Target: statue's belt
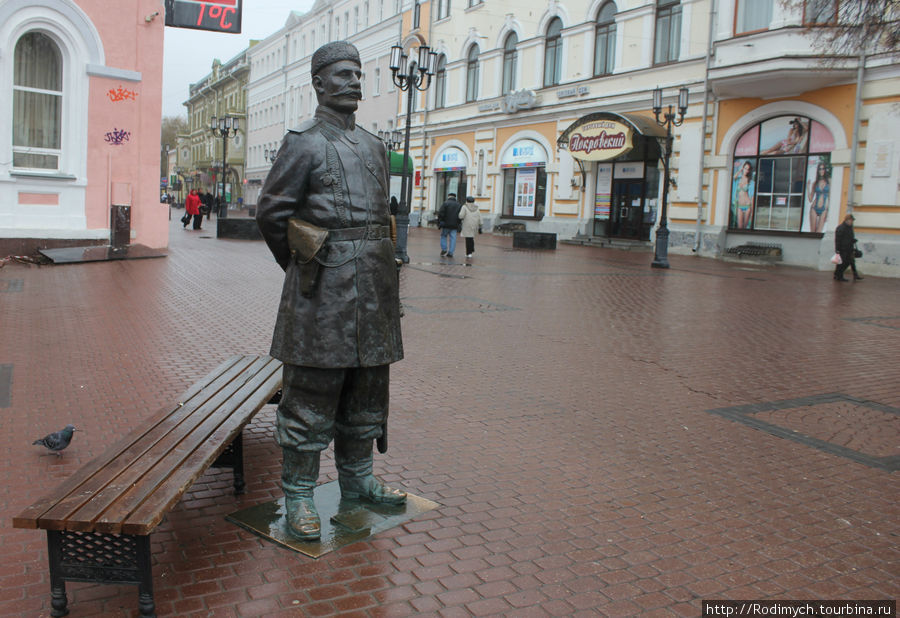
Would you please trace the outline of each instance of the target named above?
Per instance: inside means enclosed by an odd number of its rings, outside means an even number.
[[[361,246],[350,256],[337,263],[324,262],[317,255],[326,243],[360,240],[378,240],[386,238],[392,238],[391,227],[384,225],[370,225],[355,227],[328,229],[319,227],[298,218],[290,218],[288,221],[287,238],[292,257],[297,264],[299,269],[301,294],[310,297],[316,287],[320,266],[331,267],[341,266],[356,258],[361,250]]]
[[[371,240],[379,240],[385,238],[389,238],[391,233],[390,226],[382,225],[370,225],[357,227],[330,229],[326,238],[326,242],[334,242],[356,240],[360,240],[364,238]]]

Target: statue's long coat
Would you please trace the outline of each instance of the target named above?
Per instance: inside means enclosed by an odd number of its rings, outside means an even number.
[[[299,266],[292,260],[287,242],[287,223],[289,218],[298,217],[312,224],[329,229],[365,226],[389,226],[389,170],[386,150],[381,140],[353,124],[353,116],[343,117],[320,105],[314,118],[286,135],[258,200],[257,222],[264,238],[279,265],[285,270],[285,279],[270,354],[288,364],[324,368],[377,366],[398,361],[403,357],[400,327],[398,277],[391,238],[327,242],[319,254],[323,262],[334,264],[343,262],[359,250],[358,255],[341,266],[320,268],[317,284],[310,298],[301,294]],[[345,219],[341,220],[336,207],[333,176],[326,161],[326,142],[333,144],[340,163]]]

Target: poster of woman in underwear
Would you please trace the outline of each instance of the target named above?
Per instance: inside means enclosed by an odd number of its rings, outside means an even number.
[[[830,202],[832,168],[830,162],[830,154],[824,154],[817,156],[810,156],[808,162],[806,190],[805,194],[808,210],[808,217],[803,221],[802,232],[820,233],[824,230]]]

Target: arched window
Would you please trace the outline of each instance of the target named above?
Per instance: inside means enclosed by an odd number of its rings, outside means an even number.
[[[615,42],[616,34],[615,15],[617,10],[614,2],[610,1],[603,5],[598,14],[596,26],[594,63],[594,76],[612,74],[615,58]]]
[[[515,90],[516,67],[517,61],[517,50],[518,38],[515,32],[511,32],[506,38],[504,45],[502,85],[502,94],[506,94]]]
[[[58,170],[62,138],[62,97],[63,65],[62,56],[56,43],[48,36],[39,32],[27,32],[16,43],[14,55],[13,100],[13,167],[52,170]]]
[[[562,43],[561,39],[562,21],[558,18],[553,18],[548,26],[547,31],[545,44],[544,75],[543,85],[546,87],[559,84],[561,76],[562,52]]]
[[[825,126],[807,117],[796,115],[783,115],[766,120],[745,131],[736,143],[733,153],[732,179],[729,226],[733,230],[783,231],[821,234],[825,229],[832,203],[839,205],[839,196],[833,195],[831,153],[834,149],[834,138]],[[836,225],[836,217],[831,217],[831,224]]]
[[[479,49],[477,45],[472,45],[467,55],[467,69],[466,92],[466,102],[471,102],[476,100],[478,96],[479,66],[478,59],[479,53]]]
[[[435,94],[434,105],[436,109],[443,108],[446,104],[446,56],[442,53],[438,58],[436,65],[435,78]]]
[[[654,46],[654,64],[660,64],[677,61],[679,57],[679,50],[681,42],[681,28],[682,8],[678,0],[658,0],[657,4],[656,23]]]

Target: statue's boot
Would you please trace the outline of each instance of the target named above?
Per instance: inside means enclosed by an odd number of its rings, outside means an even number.
[[[293,536],[302,540],[318,540],[321,536],[321,522],[314,503],[313,494],[319,475],[320,451],[300,452],[287,449],[283,449],[282,487],[285,495],[287,530]]]
[[[349,499],[362,499],[377,504],[400,505],[405,504],[407,497],[406,492],[386,486],[373,475],[373,443],[371,439],[359,440],[338,436],[335,440],[335,455],[336,465],[339,475],[339,483],[342,497]]]

